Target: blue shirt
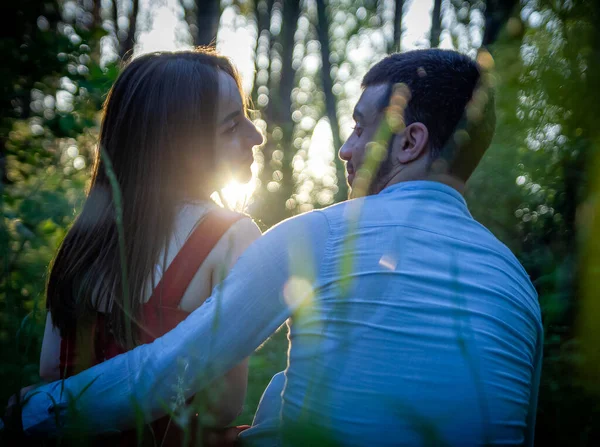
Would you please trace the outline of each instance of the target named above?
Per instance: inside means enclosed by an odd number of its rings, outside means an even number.
[[[244,253],[220,288],[179,326],[161,338],[66,380],[64,385],[74,396],[93,380],[76,405],[92,433],[133,427],[135,415],[131,398],[135,398],[149,420],[164,413],[163,404],[174,400],[178,391],[187,396],[220,375],[248,355],[290,316],[289,360],[281,400],[281,427],[311,426],[343,445],[420,445],[429,441],[453,445],[532,444],[542,351],[542,329],[536,293],[521,265],[507,248],[471,217],[463,198],[455,190],[440,183],[420,181],[395,184],[379,194],[350,201],[285,221],[266,233]],[[24,428],[32,433],[55,430],[54,411],[65,412],[67,400],[58,383],[45,386],[23,410]],[[51,394],[59,404],[55,407],[46,395]]]

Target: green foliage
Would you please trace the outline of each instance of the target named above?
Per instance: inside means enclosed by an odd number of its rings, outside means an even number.
[[[282,327],[250,357],[249,366],[249,381],[246,400],[242,413],[235,421],[236,424],[251,424],[259,402],[263,392],[271,380],[273,376],[287,367],[287,352],[288,350],[287,327]]]
[[[46,271],[51,260],[85,195],[88,173],[97,138],[98,114],[104,96],[116,74],[116,67],[99,67],[97,46],[104,33],[96,24],[80,25],[63,19],[57,2],[23,1],[9,4],[16,24],[4,32],[9,35],[0,43],[0,55],[5,63],[0,71],[2,90],[0,117],[0,189],[2,193],[0,223],[0,358],[14,360],[0,365],[0,401],[4,401],[22,386],[37,382],[40,346],[45,320],[44,289]]]
[[[581,230],[588,222],[590,165],[597,156],[598,129],[593,112],[600,71],[598,21],[600,10],[595,2],[577,1],[561,6],[554,2],[525,2],[521,16],[527,23],[511,22],[494,49],[498,82],[497,99],[498,121],[496,138],[469,185],[468,199],[474,216],[488,227],[517,254],[538,290],[545,329],[545,342],[536,436],[540,445],[594,445],[600,436],[591,422],[600,409],[597,398],[578,376],[586,341],[576,337],[575,327],[583,290],[578,281],[578,273],[581,266],[580,245],[587,242]]]

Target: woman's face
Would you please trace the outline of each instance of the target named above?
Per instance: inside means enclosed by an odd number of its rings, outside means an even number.
[[[262,135],[254,125],[245,115],[242,99],[235,81],[232,77],[223,71],[219,71],[219,86],[218,103],[217,124],[215,144],[215,157],[218,177],[225,179],[234,179],[242,183],[248,182],[251,177],[250,167],[253,162],[253,147],[262,144],[263,140]]]

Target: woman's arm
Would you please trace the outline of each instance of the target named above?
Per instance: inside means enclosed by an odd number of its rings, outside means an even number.
[[[42,380],[46,382],[52,382],[60,379],[60,358],[61,338],[58,329],[53,326],[50,310],[47,314],[45,329],[40,358],[40,367],[39,374]]]

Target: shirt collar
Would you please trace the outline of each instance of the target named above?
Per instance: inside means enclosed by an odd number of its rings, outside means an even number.
[[[445,184],[439,182],[426,180],[418,180],[412,181],[400,182],[389,186],[382,190],[379,194],[387,194],[398,193],[402,191],[439,191],[448,194],[461,203],[465,207],[467,207],[464,197],[455,189]]]

